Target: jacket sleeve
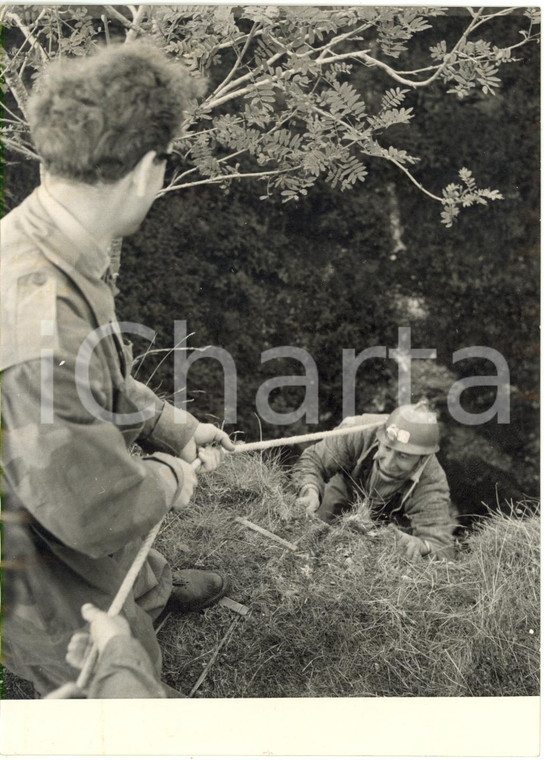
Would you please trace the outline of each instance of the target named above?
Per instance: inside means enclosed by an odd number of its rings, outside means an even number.
[[[128,453],[122,434],[115,424],[98,418],[81,402],[75,380],[75,360],[67,353],[55,353],[53,361],[52,384],[54,391],[54,404],[48,404],[46,392],[42,394],[42,361],[34,360],[12,366],[3,373],[3,445],[4,475],[8,486],[40,524],[66,545],[92,557],[104,556],[115,552],[128,542],[147,533],[168,511],[181,487],[182,472],[176,469],[176,461],[165,453],[148,457],[133,457]],[[105,378],[100,360],[93,355],[90,368],[90,388],[99,403],[105,408]]]
[[[154,674],[151,662],[147,654],[139,642],[131,636],[114,636],[106,645],[99,659],[96,672],[89,689],[88,698],[108,698],[112,699],[133,698],[165,698],[165,693]]]
[[[404,508],[404,513],[410,521],[413,535],[427,541],[431,548],[431,555],[440,558],[448,558],[453,557],[454,551],[453,531],[455,527],[455,522],[450,512],[450,492],[445,473],[434,456],[429,461],[419,481],[408,498]]]
[[[154,404],[156,411],[154,416],[146,422],[138,440],[146,444],[146,448],[151,448],[177,456],[193,436],[198,424],[198,420],[188,412],[176,409],[172,404],[160,399],[149,387],[129,376],[126,382],[126,389],[127,393],[138,409],[142,409]]]
[[[349,472],[353,469],[364,446],[364,434],[360,432],[349,435],[345,435],[337,438],[329,438],[309,447],[304,451],[293,469],[293,481],[298,491],[307,485],[312,485],[319,491],[320,500],[323,496],[324,486],[333,475],[342,470]]]

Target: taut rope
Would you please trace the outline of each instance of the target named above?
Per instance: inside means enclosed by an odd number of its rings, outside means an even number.
[[[287,446],[319,440],[331,437],[338,437],[366,430],[380,426],[382,422],[377,422],[355,426],[348,426],[332,430],[265,441],[237,444],[235,450],[231,453],[242,453],[283,446]],[[108,616],[118,615],[121,611],[152,546],[162,524],[164,517],[150,530],[132,563],[107,612]],[[76,683],[81,690],[87,689],[98,658],[98,651],[94,643],[86,658],[82,669]],[[196,471],[201,466],[201,460],[197,458],[192,462],[192,466]]]

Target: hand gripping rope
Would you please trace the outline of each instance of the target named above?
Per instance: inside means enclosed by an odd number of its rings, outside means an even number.
[[[232,453],[236,454],[298,444],[351,434],[378,427],[384,423],[380,421],[356,426],[348,426],[332,430],[272,440],[238,444]],[[118,615],[121,611],[162,525],[162,518],[149,532],[133,561],[107,612],[112,617]],[[86,658],[76,683],[81,690],[87,689],[98,658],[98,651],[94,643]],[[192,462],[193,469],[198,470],[202,461],[198,458]]]

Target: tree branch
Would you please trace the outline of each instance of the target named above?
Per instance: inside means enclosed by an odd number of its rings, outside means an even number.
[[[419,190],[432,199],[443,204],[443,199],[435,195],[429,191],[422,185],[418,182],[408,169],[396,160],[386,155],[381,156],[376,156],[394,164],[406,174],[412,182],[414,184],[419,188]],[[361,133],[349,124],[341,119],[321,109],[314,107],[313,110],[325,117],[337,122],[346,129],[349,129],[352,135],[358,135],[359,139],[363,140],[367,139],[367,135]],[[366,155],[371,155],[373,154],[366,153]]]
[[[258,29],[258,23],[254,21],[252,28],[248,34],[243,47],[236,60],[231,70],[227,76],[211,95],[216,97],[218,93],[225,89],[226,85],[233,79],[235,73],[239,67],[244,56],[255,33]]]
[[[32,31],[25,25],[20,17],[15,13],[8,11],[5,15],[7,19],[13,21],[23,34],[25,38],[30,44],[32,50],[35,46],[38,50],[43,63],[48,62],[48,56],[41,44],[34,35]]]
[[[187,176],[197,171],[198,171],[198,166],[195,166],[183,172],[179,175],[173,177],[169,185],[164,190],[169,190],[172,185]],[[235,152],[229,155],[217,160],[218,164],[224,163],[246,152],[247,149],[243,149]]]
[[[338,44],[342,42],[356,34],[360,33],[364,31],[373,25],[367,22],[359,27],[355,28],[349,32],[339,35],[331,40],[325,45],[321,48],[314,49],[315,52],[321,50],[320,54],[316,60],[316,62],[320,60],[323,56],[327,50],[330,50]]]
[[[127,33],[125,41],[128,43],[134,41],[139,33],[144,33],[140,26],[149,7],[145,5],[141,5],[136,8],[129,6],[133,15],[133,19],[131,27]]]
[[[28,121],[28,117],[26,111],[26,105],[28,98],[28,93],[22,81],[16,72],[10,70],[12,63],[6,51],[4,49],[4,54],[8,61],[8,66],[6,66],[3,72],[3,76],[15,99],[25,119]]]
[[[113,6],[109,5],[105,5],[104,7],[107,14],[124,25],[129,31],[133,27],[132,23],[124,16]]]
[[[28,128],[27,122],[26,122],[24,118],[22,118],[15,113],[9,108],[5,102],[3,104],[2,102],[2,107],[18,124],[22,125],[27,128]]]
[[[301,167],[292,167],[288,169],[281,169],[262,172],[235,173],[222,175],[212,178],[205,179],[190,183],[185,183],[163,189],[156,197],[160,197],[168,192],[206,184],[217,184],[234,179],[251,178],[263,178],[267,176],[280,175],[299,168]]]
[[[480,8],[479,10],[473,17],[477,22],[473,28],[473,30],[484,24],[489,22],[493,18],[509,15],[516,10],[516,7],[509,7],[495,13],[485,16],[481,16],[482,11],[483,13],[484,8]]]
[[[380,68],[390,75],[394,80],[411,88],[419,88],[428,86],[439,77],[442,72],[449,64],[448,58],[455,54],[462,43],[475,28],[478,24],[478,20],[483,12],[483,8],[480,8],[473,17],[466,29],[445,59],[438,67],[431,76],[425,80],[417,81],[403,77],[394,69],[387,64],[369,55],[367,51],[355,51],[350,54],[344,54],[341,58],[350,57],[361,58],[372,66]],[[329,63],[340,59],[336,55],[322,60],[322,63]]]
[[[5,135],[3,135],[2,140],[3,144],[15,152],[20,154],[31,160],[35,161],[39,160],[39,156],[35,153],[29,148],[28,148],[22,143],[13,140]]]
[[[265,68],[270,66],[286,54],[287,50],[283,50],[272,56],[265,62],[249,73],[238,78],[222,89],[228,92],[234,87],[237,87],[247,81],[252,79],[261,71],[265,70]],[[219,100],[219,103],[226,102]],[[214,107],[217,105],[215,102]]]
[[[200,106],[207,111],[212,110],[225,103],[237,98],[244,96],[244,95],[271,83],[274,79],[270,78],[256,82],[251,85],[234,92],[229,93],[223,96],[209,102],[204,101]]]
[[[394,164],[405,173],[410,180],[419,190],[430,198],[437,201],[443,205],[444,199],[440,197],[435,195],[429,191],[415,179],[415,178],[407,168],[391,157],[383,156],[384,159]]]

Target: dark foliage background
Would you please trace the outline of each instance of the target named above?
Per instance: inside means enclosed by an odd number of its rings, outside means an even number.
[[[413,125],[398,128],[414,153],[424,156],[416,171],[425,186],[440,188],[457,167],[468,165],[482,184],[500,188],[505,200],[488,207],[476,207],[465,212],[451,230],[438,222],[436,210],[407,179],[377,165],[361,187],[342,193],[321,185],[296,204],[260,201],[258,188],[248,184],[233,186],[229,193],[211,188],[166,197],[155,205],[140,234],[124,242],[119,302],[121,316],[148,324],[158,331],[156,346],[173,346],[173,319],[187,319],[191,346],[217,345],[230,351],[238,370],[238,426],[249,440],[261,434],[255,414],[255,392],[264,380],[278,375],[303,372],[301,364],[286,360],[260,363],[261,352],[277,345],[299,346],[309,351],[319,367],[320,427],[336,424],[342,413],[342,348],[362,349],[375,345],[397,346],[399,325],[412,327],[412,347],[436,347],[438,364],[447,370],[439,381],[433,368],[420,372],[418,388],[433,398],[448,432],[457,427],[446,412],[445,397],[452,381],[461,375],[495,374],[495,367],[480,359],[452,365],[452,352],[470,345],[489,346],[504,354],[513,384],[511,425],[487,424],[472,432],[471,471],[466,470],[467,435],[460,435],[458,447],[445,445],[445,458],[457,480],[469,478],[476,488],[456,486],[464,511],[480,510],[482,499],[494,507],[498,486],[500,498],[517,497],[522,490],[534,494],[537,486],[539,349],[539,51],[535,46],[522,50],[523,61],[506,69],[503,86],[496,98],[473,96],[461,101],[450,97],[441,86],[415,94],[416,118]],[[358,373],[357,410],[383,411],[395,403],[397,367],[392,360],[371,360]],[[189,391],[196,414],[221,421],[223,413],[223,372],[217,361],[206,359],[195,363],[189,374]],[[478,388],[463,394],[464,406],[474,412],[488,408],[495,398],[495,389]],[[271,400],[275,411],[294,411],[303,400],[302,389],[286,388]],[[174,392],[173,361],[167,359],[153,376],[152,383],[167,395]],[[306,431],[303,420],[288,429],[262,425],[264,438]],[[395,207],[398,211],[403,249],[398,251],[391,231]],[[485,472],[475,471],[474,458],[481,454],[480,435],[486,437]],[[146,358],[139,375],[148,378],[163,355]],[[454,34],[451,25],[442,33]]]

